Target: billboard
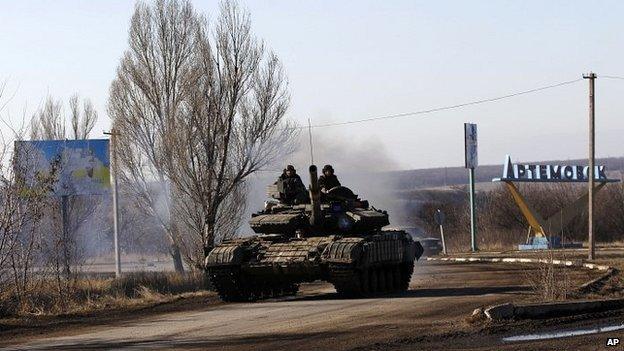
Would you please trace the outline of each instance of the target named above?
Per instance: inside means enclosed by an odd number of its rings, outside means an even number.
[[[50,172],[53,167],[57,167],[57,180],[54,185],[53,192],[57,196],[80,195],[101,195],[110,193],[110,172],[109,139],[87,139],[85,140],[53,140],[15,141],[15,147],[19,168],[24,171],[27,180],[34,181],[38,174]]]

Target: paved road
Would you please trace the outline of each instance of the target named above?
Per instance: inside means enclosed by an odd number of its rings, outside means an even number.
[[[312,284],[304,286],[302,292],[295,298],[257,303],[216,304],[196,311],[176,312],[142,317],[112,325],[75,328],[55,337],[38,336],[21,345],[12,345],[13,349],[42,350],[81,350],[104,349],[140,350],[148,349],[291,350],[411,349],[428,349],[460,345],[476,347],[497,348],[500,336],[481,337],[477,327],[465,319],[477,307],[514,300],[522,300],[530,297],[531,292],[525,280],[527,274],[535,273],[531,268],[502,264],[420,263],[416,268],[409,291],[403,294],[371,299],[339,299],[329,284]],[[575,273],[574,280],[587,279],[587,272]]]

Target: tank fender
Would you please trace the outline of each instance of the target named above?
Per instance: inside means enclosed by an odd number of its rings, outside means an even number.
[[[232,265],[240,265],[246,257],[248,252],[253,251],[255,247],[259,245],[257,242],[253,243],[250,241],[233,241],[235,242],[230,242],[219,245],[212,250],[205,259],[205,267]]]
[[[360,238],[341,238],[343,239],[336,240],[328,244],[323,251],[322,256],[322,261],[330,263],[340,263],[349,264],[360,261],[363,253],[364,239]]]
[[[402,253],[402,257],[401,261],[406,262],[412,262],[419,259],[423,255],[424,250],[421,244],[413,239],[412,236],[404,231],[384,231],[387,235],[391,233],[395,236],[396,239],[401,241]]]
[[[419,260],[422,255],[424,251],[424,250],[420,242],[416,241],[410,240],[408,244],[406,245],[405,246],[404,261],[410,261]]]

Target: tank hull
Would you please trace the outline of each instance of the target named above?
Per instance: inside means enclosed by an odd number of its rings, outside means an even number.
[[[229,301],[254,301],[260,299],[296,294],[298,285],[303,282],[322,280],[332,283],[341,295],[353,297],[386,292],[406,290],[413,270],[414,261],[422,255],[422,246],[403,231],[379,231],[362,237],[337,235],[280,240],[270,236],[259,236],[225,242],[212,250],[206,259],[207,274],[222,299]]]

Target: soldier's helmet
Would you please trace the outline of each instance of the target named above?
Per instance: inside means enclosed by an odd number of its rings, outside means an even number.
[[[327,171],[332,171],[330,172],[334,173],[334,170],[332,166],[328,164],[329,165],[325,165],[322,170],[323,173]]]

